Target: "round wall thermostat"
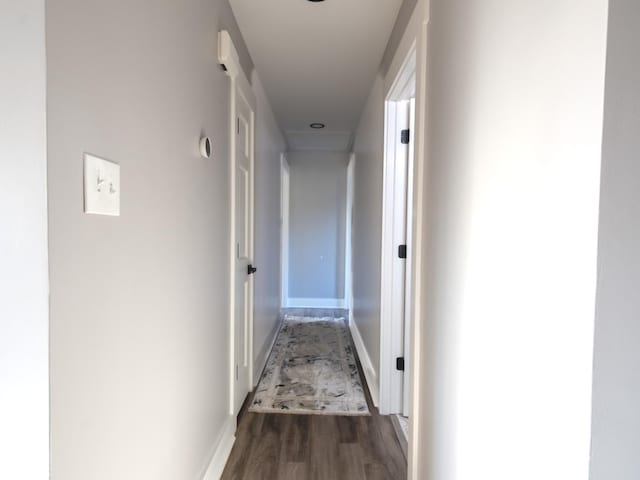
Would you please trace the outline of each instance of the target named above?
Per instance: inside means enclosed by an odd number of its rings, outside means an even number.
[[[211,140],[206,136],[205,136],[200,139],[199,146],[200,152],[202,157],[207,159],[211,157],[212,151],[212,147]]]

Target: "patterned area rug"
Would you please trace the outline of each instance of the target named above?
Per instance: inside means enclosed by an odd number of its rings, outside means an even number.
[[[285,318],[254,396],[250,411],[305,414],[356,415],[369,415],[368,408],[353,351],[347,326],[342,318],[292,317]]]

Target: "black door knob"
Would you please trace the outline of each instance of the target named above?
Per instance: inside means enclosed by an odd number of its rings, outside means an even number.
[[[254,274],[257,270],[257,268],[250,264],[249,264],[247,268],[247,271],[248,275]]]

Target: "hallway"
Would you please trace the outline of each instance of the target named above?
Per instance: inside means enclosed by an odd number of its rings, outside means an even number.
[[[361,375],[371,416],[348,416],[276,413],[256,413],[247,411],[253,397],[250,393],[238,417],[238,427],[235,444],[223,473],[222,480],[394,480],[406,478],[406,459],[403,454],[389,417],[380,415],[372,403],[365,378]]]
[[[0,480],[336,480],[636,480],[640,479],[640,175],[640,1],[634,0],[159,0],[1,0],[0,7]],[[283,345],[301,347],[303,337],[317,339],[287,359],[270,355],[286,312],[305,318],[314,310],[338,311],[349,323],[327,333],[284,336]],[[408,419],[408,434],[395,415]],[[327,377],[341,370],[342,380]]]

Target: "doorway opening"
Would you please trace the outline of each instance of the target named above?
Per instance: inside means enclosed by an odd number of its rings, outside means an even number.
[[[384,151],[381,274],[380,373],[380,414],[396,415],[394,423],[406,447],[408,440],[408,426],[411,368],[411,283],[413,263],[412,233],[414,228],[414,214],[413,210],[415,98],[416,94],[416,50],[414,46],[410,51],[387,93],[385,104],[385,128]]]

